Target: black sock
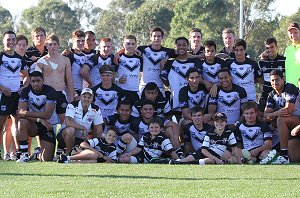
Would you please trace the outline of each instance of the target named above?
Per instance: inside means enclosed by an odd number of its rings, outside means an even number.
[[[28,140],[23,140],[25,141],[19,141],[20,148],[19,148],[18,152],[22,153],[23,154],[28,156]]]
[[[281,149],[280,151],[280,155],[287,159],[288,159],[288,149]]]

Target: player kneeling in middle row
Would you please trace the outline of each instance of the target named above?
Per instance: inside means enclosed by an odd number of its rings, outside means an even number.
[[[158,118],[154,118],[150,121],[149,126],[149,132],[146,133],[142,135],[141,139],[137,146],[132,150],[131,151],[120,156],[119,161],[119,162],[124,163],[149,163],[153,158],[157,158],[162,156],[163,152],[168,152],[166,153],[170,154],[173,159],[178,159],[178,156],[174,150],[172,145],[170,141],[165,134],[162,133],[162,123],[160,119]]]
[[[114,143],[116,140],[118,132],[118,129],[114,127],[110,127],[107,131],[104,138],[99,138],[87,139],[83,142],[81,143],[79,148],[77,147],[79,151],[79,152],[75,154],[71,154],[71,156],[69,156],[62,154],[60,156],[58,163],[68,163],[72,162],[83,163],[104,163],[102,162],[111,163],[115,163],[117,158],[116,151],[116,145],[115,147]]]

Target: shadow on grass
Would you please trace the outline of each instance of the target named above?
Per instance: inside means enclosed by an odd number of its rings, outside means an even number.
[[[83,177],[90,178],[88,177],[95,178],[112,178],[139,179],[153,179],[178,180],[196,181],[209,180],[256,180],[260,180],[267,181],[265,180],[276,181],[295,180],[295,181],[299,180],[300,182],[300,178],[295,178],[297,177],[291,178],[254,178],[256,177],[251,178],[247,177],[243,178],[221,177],[211,178],[181,178],[167,177],[147,176],[142,176],[122,175],[98,175],[100,174],[94,175],[81,175],[61,174],[51,174],[31,173],[23,173],[25,174],[19,173],[0,173],[0,176],[23,176],[44,177]]]

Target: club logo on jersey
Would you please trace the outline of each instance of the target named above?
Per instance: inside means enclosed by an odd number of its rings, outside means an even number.
[[[253,69],[251,65],[250,65],[246,67],[244,66],[246,65],[242,65],[242,66],[236,68],[232,68],[231,70],[232,74],[233,74],[239,78],[239,79],[243,79],[243,80],[252,73]]]
[[[228,106],[228,107],[233,105],[240,100],[240,98],[238,94],[234,92],[232,93],[227,93],[227,94],[223,96],[219,96],[218,101],[223,104],[223,105]]]
[[[93,120],[93,119],[90,115],[87,119],[88,122],[92,122]]]
[[[22,65],[20,60],[11,60],[9,61],[3,61],[3,66],[7,69],[14,73],[20,68],[21,68]]]
[[[120,66],[122,66],[128,70],[132,72],[133,71],[140,67],[141,65],[139,61],[135,61],[129,60],[130,61],[122,60],[121,59]]]
[[[220,65],[216,65],[210,66],[212,65],[208,66],[210,65],[204,65],[203,68],[203,74],[204,78],[206,76],[213,79],[214,80],[216,80],[218,71],[220,70]]]
[[[6,111],[7,107],[6,109],[6,105],[1,105],[1,111]]]
[[[161,60],[166,58],[167,56],[167,52],[163,51],[153,53],[150,49],[147,49],[143,52],[145,52],[144,54],[147,59],[154,65],[158,64]]]

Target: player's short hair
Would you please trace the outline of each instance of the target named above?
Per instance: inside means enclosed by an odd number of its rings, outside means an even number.
[[[127,39],[131,39],[135,40],[136,43],[137,41],[137,40],[135,36],[133,35],[128,35],[124,37],[124,41]]]
[[[131,110],[132,108],[132,104],[130,100],[126,98],[122,100],[118,103],[117,108],[117,109],[122,105],[129,105]]]
[[[42,73],[39,71],[34,71],[30,73],[29,74],[30,79],[32,77],[41,77],[43,80],[43,73]]]
[[[114,70],[112,66],[111,65],[107,65],[106,64],[102,65],[102,66],[99,70],[100,74],[107,73],[112,73],[113,75]]]
[[[95,37],[95,33],[94,32],[89,30],[90,31],[86,31],[85,34],[86,35],[94,35]]]
[[[202,32],[200,28],[192,28],[192,29],[189,34],[190,35],[192,34],[190,33],[196,32],[200,33],[201,37],[203,37],[203,36]]]
[[[7,31],[6,30],[3,34],[3,37],[8,34],[12,34],[16,36],[16,33],[14,31],[10,30]]]
[[[150,32],[150,36],[151,36],[153,32],[161,32],[162,38],[164,36],[164,32],[161,28],[157,27],[155,27],[151,29]]]
[[[141,108],[143,108],[143,106],[148,105],[152,105],[153,109],[154,108],[154,104],[151,100],[145,99],[141,102]]]
[[[153,118],[149,121],[148,128],[150,125],[151,124],[158,124],[160,127],[161,129],[163,126],[162,120],[158,117],[155,117]]]
[[[231,33],[231,34],[235,35],[235,33],[233,29],[231,28],[225,28],[222,32],[222,34],[227,34]]]
[[[156,83],[154,82],[150,82],[146,84],[144,88],[145,91],[150,90],[155,90],[159,91],[159,89]]]
[[[241,46],[245,49],[243,50],[246,50],[246,45],[247,47],[246,41],[242,39],[237,39],[234,45],[233,44],[233,48],[234,50],[237,46]]]
[[[100,42],[112,42],[112,39],[108,37],[104,37],[100,39]]]
[[[81,30],[78,29],[72,32],[72,38],[74,38],[85,37],[85,33]]]
[[[111,131],[115,132],[115,133],[118,137],[119,131],[119,129],[118,128],[114,126],[109,126],[111,127],[108,127],[107,131],[111,130]]]
[[[26,40],[25,41],[28,46],[28,40],[26,36],[22,35],[17,35],[16,38],[16,43],[17,43],[22,40]]]
[[[265,45],[269,45],[273,43],[274,43],[276,47],[277,45],[277,40],[273,37],[269,38],[268,37],[265,41]]]
[[[225,72],[229,74],[231,77],[231,75],[230,71],[226,68],[221,68],[217,73],[219,77],[219,75],[220,73]]]
[[[183,40],[186,41],[186,42],[189,46],[189,40],[185,37],[178,37],[177,39],[176,37],[175,44],[177,44],[179,40]]]
[[[283,72],[282,71],[278,69],[275,69],[270,72],[270,76],[274,75],[278,75],[280,78],[284,78]]]
[[[196,72],[200,75],[201,74],[199,70],[197,69],[198,68],[192,67],[188,69],[185,76],[187,77],[185,78],[188,78],[190,74]]]
[[[252,108],[255,110],[256,113],[258,110],[258,108],[256,102],[252,101],[248,101],[244,103],[243,103],[241,107],[242,112],[246,111],[244,110],[248,110]]]
[[[45,29],[39,26],[40,27],[37,27],[31,31],[31,35],[33,38],[34,34],[35,34],[39,32],[43,32],[46,37],[46,33]]]
[[[46,39],[45,43],[47,43],[51,41],[55,41],[59,44],[57,45],[60,45],[59,38],[58,36],[53,33],[49,35]]]
[[[195,114],[199,112],[201,112],[202,115],[204,115],[204,111],[206,110],[198,105],[195,105],[191,110],[191,115]]]
[[[215,51],[216,49],[216,44],[213,40],[209,40],[204,43],[204,47],[208,47],[206,48],[210,47],[214,47]]]

